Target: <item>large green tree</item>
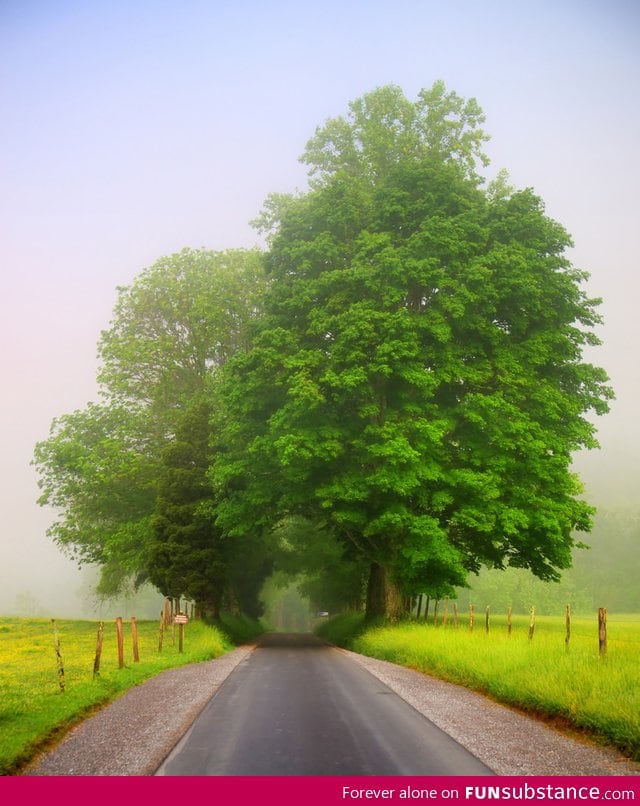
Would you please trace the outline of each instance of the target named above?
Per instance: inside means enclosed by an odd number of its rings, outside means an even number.
[[[53,506],[59,513],[49,532],[61,547],[82,562],[98,563],[102,568],[101,590],[113,594],[126,580],[152,578],[165,594],[198,596],[206,605],[220,602],[222,552],[219,531],[202,512],[212,492],[204,483],[211,435],[209,415],[214,395],[216,373],[243,343],[247,323],[255,316],[264,285],[261,254],[256,251],[234,250],[222,253],[188,249],[160,260],[139,275],[130,286],[121,288],[110,327],[100,336],[100,403],[54,420],[49,438],[36,446],[35,463],[40,475],[41,503]],[[166,541],[164,553],[158,542]]]
[[[395,86],[378,89],[351,103],[348,117],[328,121],[312,138],[304,155],[312,177],[311,191],[295,198],[272,197],[261,223],[271,234],[266,266],[272,283],[250,349],[228,363],[225,383],[226,453],[214,460],[213,480],[219,495],[218,523],[239,534],[253,524],[292,513],[323,521],[371,565],[367,610],[372,614],[399,615],[403,595],[458,585],[482,565],[527,567],[540,578],[551,579],[570,565],[575,530],[589,530],[592,510],[580,497],[580,483],[571,470],[572,452],[597,445],[588,412],[604,413],[610,394],[603,371],[582,361],[583,346],[596,343],[597,304],[580,287],[586,275],[571,266],[565,252],[572,242],[563,228],[545,215],[543,203],[531,190],[512,191],[501,181],[487,187],[476,170],[484,159],[481,109],[437,84],[412,103]]]

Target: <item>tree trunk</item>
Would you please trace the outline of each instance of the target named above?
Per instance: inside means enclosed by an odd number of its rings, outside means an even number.
[[[211,618],[215,621],[219,621],[222,607],[221,596],[215,595],[212,599],[210,603],[210,610]]]
[[[405,613],[402,594],[397,586],[385,568],[373,562],[370,567],[366,606],[366,614],[367,618],[383,617],[391,621],[398,621]]]

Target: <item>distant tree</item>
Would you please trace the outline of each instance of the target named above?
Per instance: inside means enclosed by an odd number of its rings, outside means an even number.
[[[20,616],[25,617],[31,617],[42,616],[45,612],[45,610],[32,591],[27,590],[16,593],[15,600],[15,613]]]
[[[338,612],[348,609],[361,609],[368,568],[362,557],[325,527],[301,517],[291,517],[278,524],[273,533],[274,543],[272,551],[274,571],[283,574],[287,580],[296,579],[299,592],[310,600],[312,610]]]
[[[466,608],[469,603],[475,603],[476,607],[483,609],[489,605],[493,614],[505,614],[510,606],[513,613],[528,614],[534,605],[538,614],[561,616],[565,613],[565,606],[569,604],[573,614],[587,613],[591,609],[588,592],[577,582],[573,568],[563,572],[561,580],[544,581],[537,578],[525,569],[509,568],[505,570],[485,569],[469,580],[470,588],[457,591],[457,597],[462,607]]]
[[[309,601],[300,590],[296,582],[286,575],[276,572],[266,581],[261,594],[265,604],[265,617],[269,625],[274,629],[285,632],[307,632],[311,625],[312,615]]]
[[[271,238],[266,264],[271,286],[249,350],[234,357],[224,371],[225,451],[214,458],[213,481],[219,493],[218,524],[233,533],[294,514],[323,522],[370,567],[367,612],[398,617],[406,596],[426,590],[450,591],[483,565],[524,567],[543,579],[553,579],[570,564],[574,530],[589,530],[592,512],[571,469],[572,452],[597,445],[593,426],[585,414],[606,412],[609,393],[605,372],[582,361],[583,346],[598,343],[591,329],[598,322],[597,303],[580,290],[585,274],[572,267],[565,253],[572,241],[563,228],[545,215],[542,201],[529,190],[514,192],[502,180],[486,188],[475,170],[483,161],[482,113],[475,101],[464,101],[438,83],[411,104],[395,86],[378,89],[351,103],[349,117],[327,121],[310,142],[303,158],[313,175],[311,191],[297,197],[272,197],[261,223]]]
[[[601,508],[596,516],[593,532],[588,539],[590,550],[580,554],[568,575],[569,581],[587,596],[592,612],[599,607],[606,606],[610,612],[640,613],[640,589],[637,578],[638,565],[640,560],[640,512],[635,502],[624,506]]]

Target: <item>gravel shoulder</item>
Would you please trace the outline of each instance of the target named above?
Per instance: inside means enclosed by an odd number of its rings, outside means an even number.
[[[20,774],[31,776],[149,776],[155,772],[231,672],[250,655],[254,647],[240,647],[218,659],[169,670],[127,692],[114,702],[73,728],[57,746],[35,758]],[[601,776],[640,775],[640,765],[625,758],[615,750],[568,737],[545,724],[492,701],[482,695],[390,663],[340,650],[366,669],[416,709],[459,742],[499,775],[580,775]]]
[[[128,691],[116,700],[72,729],[56,747],[36,757],[20,774],[32,776],[141,776],[152,775],[228,676],[254,649],[248,646],[239,648],[216,659],[168,670]]]
[[[640,775],[640,765],[626,758],[613,748],[599,746],[585,739],[574,739],[538,720],[495,702],[485,696],[467,689],[394,664],[349,652],[349,656],[356,662],[363,666],[420,712],[455,739],[499,775],[568,776],[601,776]]]

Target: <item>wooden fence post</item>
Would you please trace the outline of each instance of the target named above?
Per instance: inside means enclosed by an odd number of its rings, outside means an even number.
[[[507,616],[507,636],[509,637],[511,636],[512,626],[512,607],[510,606],[508,607]]]
[[[565,635],[565,650],[568,651],[570,642],[570,606],[568,603],[565,607],[565,626],[566,630]]]
[[[139,662],[139,658],[138,637],[136,617],[132,615],[131,620],[132,643],[133,645],[133,657],[135,663]]]
[[[486,606],[485,623],[485,630],[487,634],[489,634],[490,628],[490,606],[488,605]]]
[[[99,674],[103,641],[103,622],[99,622],[97,635],[96,648],[96,652],[94,661],[93,676],[94,680]]]
[[[529,641],[531,641],[533,637],[535,628],[536,614],[536,610],[534,605],[531,609],[531,613],[529,631]]]
[[[607,651],[607,613],[606,608],[600,607],[598,616],[599,632],[599,652],[600,656],[606,655]]]
[[[164,631],[165,621],[165,615],[163,611],[160,611],[159,637],[158,642],[158,652],[162,652]]]
[[[474,610],[475,612],[474,604],[470,604],[469,621],[469,628],[470,632],[472,632],[474,628]]]
[[[124,664],[124,653],[123,630],[123,625],[121,617],[117,617],[116,620],[117,644],[118,648],[118,657],[119,669],[123,668]]]
[[[63,658],[62,659],[60,640],[56,620],[51,618],[54,636],[54,648],[56,656],[59,686],[62,694],[65,690],[65,676]]]
[[[453,613],[454,629],[458,629],[458,609],[457,602],[453,602]]]

